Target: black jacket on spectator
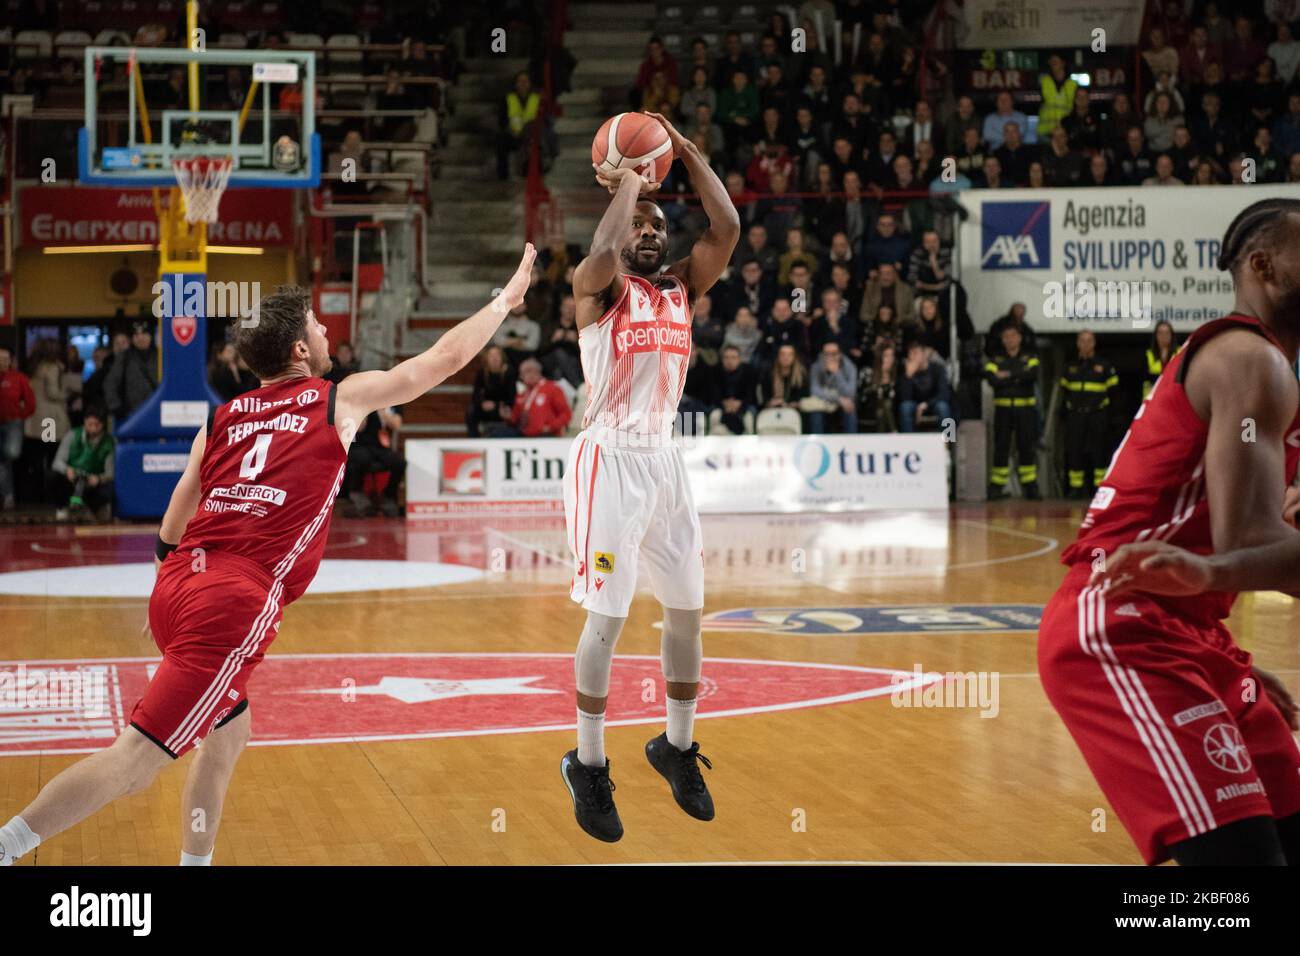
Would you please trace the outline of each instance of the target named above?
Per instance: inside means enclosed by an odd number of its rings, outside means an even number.
[[[921,369],[913,376],[909,377],[905,375],[900,378],[896,391],[898,402],[911,401],[918,403],[932,403],[937,400],[951,401],[949,382],[942,362],[932,360],[925,368]]]
[[[124,421],[133,411],[147,400],[158,386],[157,372],[158,362],[156,347],[150,346],[145,352],[131,347],[117,355],[107,375],[104,387],[104,394],[108,409],[119,422]]]
[[[796,406],[798,402],[810,395],[810,375],[805,368],[804,381],[797,386],[791,383],[789,375],[783,377],[783,387],[781,391],[781,398],[786,406]],[[773,376],[774,372],[772,366],[767,366],[762,372],[759,378],[758,389],[758,398],[761,406],[766,407],[768,402],[774,398],[776,393]]]
[[[715,367],[697,359],[695,363],[689,366],[683,390],[684,398],[693,399],[710,408],[717,404],[715,397]]]
[[[834,199],[825,203],[817,218],[816,231],[821,242],[828,247],[835,233],[842,232],[849,233],[848,224],[849,216],[848,199]],[[849,235],[851,243],[858,243],[855,251],[870,238],[871,231],[881,212],[880,204],[875,200],[864,195],[856,201],[862,222],[861,234],[857,236]]]
[[[746,286],[740,271],[736,270],[733,278],[726,284],[724,297],[728,313],[732,314],[741,307],[749,308],[760,323],[767,317],[777,296],[775,281],[765,273],[755,287]]]
[[[1070,148],[1079,151],[1096,151],[1103,147],[1101,124],[1094,112],[1090,111],[1082,117],[1073,112],[1060,123],[1066,131]]]
[[[1192,140],[1200,152],[1214,158],[1226,168],[1228,161],[1236,150],[1238,143],[1238,134],[1234,126],[1221,115],[1211,123],[1208,118],[1203,116],[1194,120],[1189,128]]]
[[[721,346],[725,333],[725,328],[716,315],[711,313],[702,325],[698,318],[692,323],[692,340],[699,348],[716,350]]]
[[[858,345],[859,333],[856,313],[849,312],[840,318],[838,331],[833,331],[829,322],[824,315],[817,316],[813,321],[809,331],[811,340],[810,347],[813,356],[818,356],[826,342],[833,341],[838,344],[842,353],[846,354]]]
[[[211,383],[215,391],[221,396],[224,401],[229,401],[242,394],[260,387],[260,383],[255,374],[246,369],[236,369],[237,373],[232,371],[228,365],[222,363],[215,369]]]
[[[713,391],[710,404],[719,406],[724,399],[740,399],[743,405],[748,407],[757,406],[757,373],[754,366],[742,362],[734,371],[728,371],[720,364],[712,367]]]
[[[476,374],[472,388],[472,400],[477,408],[485,401],[493,401],[508,414],[515,402],[517,395],[517,371],[512,367],[507,365],[497,374],[491,373],[485,366],[481,367]]]
[[[769,321],[763,329],[763,336],[755,350],[755,360],[764,363],[769,363],[773,361],[781,345],[792,344],[806,364],[808,357],[805,350],[807,339],[806,331],[797,317],[792,317],[784,322]]]
[[[955,152],[956,168],[957,172],[968,177],[971,181],[973,186],[981,186],[984,181],[983,167],[985,159],[991,154],[982,143],[973,150],[969,151],[963,147]]]
[[[1072,187],[1080,184],[1085,171],[1084,156],[1072,149],[1068,149],[1064,156],[1059,156],[1050,148],[1044,151],[1040,160],[1043,166],[1044,185],[1051,187]]]
[[[1015,151],[1005,144],[992,153],[1000,161],[1003,178],[1019,186],[1023,186],[1028,182],[1030,165],[1034,162],[1040,160],[1040,150],[1035,146],[1023,143]]]
[[[1140,186],[1144,180],[1153,175],[1155,170],[1154,157],[1150,151],[1145,148],[1135,155],[1126,144],[1123,149],[1116,154],[1115,163],[1118,173],[1117,177],[1122,185]]]

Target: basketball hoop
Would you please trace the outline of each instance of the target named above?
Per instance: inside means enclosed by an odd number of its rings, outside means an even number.
[[[233,161],[231,157],[193,156],[172,159],[172,164],[178,185],[185,202],[185,217],[188,223],[204,222],[211,223],[217,221],[220,198],[225,190],[232,171]]]

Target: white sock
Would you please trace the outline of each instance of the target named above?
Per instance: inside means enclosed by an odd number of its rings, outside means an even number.
[[[667,740],[679,750],[686,750],[691,747],[693,740],[693,726],[697,704],[697,698],[684,701],[666,697],[667,723]]]
[[[21,816],[14,816],[4,827],[0,827],[0,866],[11,865],[24,855],[37,847],[41,841],[40,837],[33,833]]]
[[[182,851],[180,863],[179,866],[211,866],[212,856],[212,851],[205,855],[195,855]]]
[[[605,713],[590,714],[578,709],[578,760],[585,766],[591,768],[603,768],[607,760],[604,745]]]

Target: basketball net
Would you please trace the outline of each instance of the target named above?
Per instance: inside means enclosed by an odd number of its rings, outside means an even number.
[[[193,156],[172,159],[172,166],[184,203],[184,216],[188,223],[211,223],[217,221],[220,199],[225,190],[232,171],[233,161],[230,157]]]

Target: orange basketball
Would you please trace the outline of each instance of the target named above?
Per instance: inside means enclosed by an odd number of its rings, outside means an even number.
[[[622,167],[631,167],[644,174],[653,167],[650,174],[655,182],[662,183],[667,175],[673,160],[673,151],[667,132],[659,121],[640,113],[626,112],[612,117],[601,126],[595,137],[592,147],[592,162],[602,171]]]

